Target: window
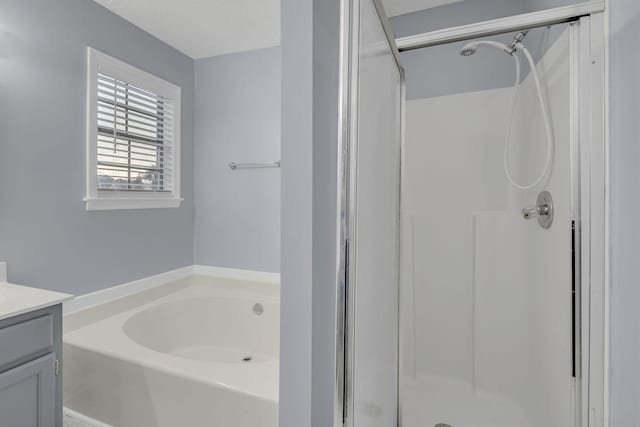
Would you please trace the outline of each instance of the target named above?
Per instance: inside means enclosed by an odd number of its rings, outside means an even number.
[[[88,130],[87,153],[87,196],[85,200],[88,210],[131,209],[180,207],[180,88],[157,77],[93,49],[88,49]]]

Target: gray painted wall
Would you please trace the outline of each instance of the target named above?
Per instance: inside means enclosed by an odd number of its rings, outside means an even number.
[[[9,280],[32,286],[77,294],[83,294],[191,264],[193,260],[193,151],[192,147],[194,66],[191,59],[93,2],[85,0],[4,0],[0,17],[0,260],[9,261]],[[174,209],[87,212],[82,200],[85,195],[86,46],[91,46],[179,85],[182,91],[182,207]]]
[[[338,70],[339,50],[340,2],[321,0],[282,0],[282,14],[282,260],[281,283],[281,341],[280,364],[287,369],[280,369],[280,427],[321,427],[333,425],[335,390],[336,248],[337,135],[340,103],[338,99],[339,77]]]
[[[636,427],[640,422],[640,319],[638,308],[640,301],[640,285],[638,267],[640,256],[640,230],[636,213],[640,210],[640,192],[638,185],[640,178],[640,52],[636,44],[640,38],[640,3],[636,0],[609,0],[610,20],[610,166],[610,267],[610,311],[611,315],[610,354],[610,427]]]
[[[280,272],[280,169],[230,170],[226,165],[232,161],[241,162],[274,161],[280,159],[280,72],[281,58],[279,47],[219,56],[195,61],[195,88],[194,197],[195,204],[194,259],[196,264],[209,265],[272,272]]]
[[[498,50],[486,47],[479,49],[475,55],[468,57],[461,56],[459,52],[468,41],[431,47],[402,53],[401,58],[406,71],[407,99],[417,99],[494,89],[513,86],[515,78],[515,64],[512,58]],[[558,38],[560,34],[568,28],[568,24],[559,24],[549,28],[538,28],[530,30],[523,42],[531,53],[535,61],[539,61]],[[521,65],[521,82],[530,74],[530,67],[523,54],[519,54]],[[509,34],[485,38],[507,44],[512,41],[517,32]]]
[[[458,52],[468,41],[431,47],[403,53],[401,57],[406,74],[406,95],[409,100],[506,87],[514,83],[514,64],[511,58],[494,49],[486,49],[471,57],[461,57]],[[399,37],[417,34],[440,29],[524,13],[526,11],[525,0],[468,0],[464,2],[450,4],[426,10],[399,16],[390,19],[394,33]],[[513,38],[513,34],[488,38],[506,44]]]
[[[340,110],[341,101],[339,89],[342,77],[339,72],[340,58],[340,30],[341,6],[339,1],[313,0],[313,132],[313,205],[312,284],[313,288],[312,321],[312,399],[311,418],[313,427],[330,427],[334,425],[336,393],[336,342],[337,252],[338,244],[337,235],[338,225],[337,202],[339,154],[338,149]]]
[[[534,12],[543,10],[553,8],[577,4],[585,2],[590,0],[525,0],[526,12]]]
[[[525,13],[526,8],[525,3],[532,0],[467,0],[394,17],[390,19],[393,30],[397,37],[402,37],[457,26]]]
[[[281,210],[282,214],[281,242],[282,248],[281,271],[280,364],[287,369],[280,369],[279,421],[280,427],[311,427],[312,387],[312,283],[313,169],[313,80],[314,76],[313,47],[314,0],[281,0],[282,107],[282,127]]]
[[[471,57],[462,57],[458,53],[467,42],[448,44],[402,53],[401,58],[405,70],[406,96],[408,100],[425,98],[506,87],[513,84],[515,71],[512,59],[496,50],[488,49]],[[526,0],[467,0],[463,2],[454,3],[391,18],[390,22],[396,37],[402,37],[462,25],[524,13]],[[489,38],[503,43],[511,41],[512,35],[507,35]]]

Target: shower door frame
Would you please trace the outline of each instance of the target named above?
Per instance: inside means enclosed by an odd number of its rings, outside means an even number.
[[[401,51],[509,32],[520,29],[540,27],[565,22],[570,23],[571,138],[571,198],[575,257],[573,268],[576,297],[574,308],[575,356],[576,365],[574,385],[575,427],[608,427],[608,291],[608,263],[609,257],[607,217],[608,172],[606,162],[608,155],[607,101],[608,97],[606,78],[608,67],[606,28],[607,12],[602,1],[593,1],[581,4],[438,31],[396,40]],[[350,296],[353,279],[349,261],[353,256],[352,234],[355,218],[355,191],[353,179],[356,169],[352,139],[358,130],[352,113],[357,110],[353,98],[358,80],[357,71],[358,48],[353,42],[358,26],[352,16],[360,1],[374,1],[391,47],[395,46],[380,0],[342,0],[341,33],[341,87],[338,183],[338,239],[336,359],[335,426],[353,426],[352,361],[354,300]],[[404,72],[401,66],[401,190],[404,176],[404,153],[405,89]],[[398,370],[402,359],[400,346],[398,356]],[[419,47],[420,41],[429,43]],[[401,425],[399,412],[397,426]]]
[[[397,65],[400,76],[400,174],[398,194],[401,194],[402,169],[404,146],[405,74],[400,61],[399,51],[381,0],[341,0],[340,59],[340,123],[338,139],[338,199],[337,207],[338,225],[337,270],[336,364],[334,400],[334,427],[345,426],[352,427],[354,422],[353,413],[353,395],[355,298],[351,297],[355,290],[355,270],[349,262],[355,258],[356,204],[356,197],[358,114],[358,67],[360,55],[359,46],[359,18],[361,2],[372,1]],[[397,280],[399,293],[400,255],[400,217],[397,221],[398,233],[398,276]],[[400,364],[398,359],[396,376],[399,381]],[[399,383],[396,382],[396,396],[399,396]],[[398,294],[398,305],[396,309],[399,319],[400,313]],[[399,347],[399,335],[395,337]],[[398,203],[400,213],[401,199]]]

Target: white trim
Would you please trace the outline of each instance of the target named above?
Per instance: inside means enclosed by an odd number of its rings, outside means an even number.
[[[280,284],[280,273],[275,273],[265,272],[237,269],[200,265],[193,265],[193,275],[202,275],[212,277],[219,277],[238,280],[242,280],[263,282],[273,284]]]
[[[590,411],[589,380],[591,376],[590,357],[590,296],[590,254],[591,242],[590,237],[591,223],[590,218],[591,214],[590,197],[591,163],[590,159],[591,129],[588,124],[591,113],[590,108],[590,97],[582,96],[591,92],[590,77],[590,42],[589,19],[582,19],[579,24],[578,45],[579,74],[577,83],[578,91],[579,152],[580,160],[580,242],[580,256],[581,264],[580,279],[581,345],[581,363],[580,418],[581,426],[585,427],[589,426]]]
[[[360,28],[361,4],[363,0],[349,0],[350,5],[349,24],[350,37],[346,42],[350,43],[349,58],[349,63],[346,69],[348,81],[347,91],[348,109],[345,124],[347,134],[346,142],[342,155],[346,157],[347,167],[345,176],[347,192],[346,196],[344,217],[346,221],[345,240],[346,249],[345,256],[345,318],[346,326],[344,332],[344,376],[343,427],[353,427],[355,408],[354,398],[355,344],[355,337],[356,269],[351,265],[356,258],[357,225],[356,227],[357,211],[357,188],[356,184],[357,168],[358,119],[359,73],[360,41],[361,35]]]
[[[583,295],[583,290],[581,276],[582,268],[581,249],[582,242],[580,238],[581,234],[580,194],[581,184],[580,167],[581,163],[580,150],[581,135],[580,120],[580,74],[581,60],[583,56],[581,49],[581,29],[579,21],[569,24],[570,94],[570,200],[571,219],[573,223],[572,236],[574,256],[572,265],[573,275],[573,283],[575,287],[574,304],[572,312],[574,321],[573,326],[573,365],[575,377],[572,383],[572,403],[573,407],[572,426],[582,426],[581,421],[584,417],[582,410],[586,402],[583,398],[583,375],[581,359],[582,351],[582,320],[581,299]]]
[[[180,196],[181,186],[181,88],[176,85],[117,59],[88,46],[87,51],[87,124],[86,159],[86,196],[83,200],[86,204],[86,210],[146,209],[151,208],[178,208],[183,200]],[[173,139],[171,148],[173,157],[173,170],[171,174],[172,184],[172,191],[168,193],[141,193],[125,191],[99,191],[97,181],[97,77],[99,72],[104,72],[112,77],[128,82],[143,89],[153,92],[173,102]]]
[[[209,266],[197,265],[191,265],[177,269],[108,288],[91,293],[79,296],[64,303],[63,308],[64,314],[67,315],[125,297],[195,275],[259,282],[280,285],[280,274]]]
[[[88,55],[92,64],[96,67],[95,71],[105,73],[114,78],[124,81],[140,88],[157,94],[165,98],[173,100],[179,99],[180,91],[180,87],[148,72],[129,64],[93,48],[88,47]]]
[[[65,315],[69,314],[102,304],[156,287],[191,276],[193,273],[193,266],[187,266],[185,267],[119,285],[76,297],[68,301],[63,304],[63,310]]]
[[[163,208],[179,208],[182,200],[182,198],[165,198],[161,197],[155,198],[138,198],[116,197],[101,197],[89,198],[87,197],[82,200],[86,203],[86,208],[88,211],[101,210],[113,210],[136,209]]]
[[[605,0],[606,6],[602,14],[604,22],[603,30],[604,50],[604,140],[605,149],[604,151],[605,165],[605,186],[604,190],[605,194],[605,210],[604,214],[605,220],[604,238],[605,242],[604,249],[605,254],[604,267],[605,272],[604,285],[604,348],[603,362],[604,376],[603,405],[604,427],[609,427],[610,423],[610,323],[610,285],[611,287],[610,264],[611,249],[610,242],[610,182],[610,96],[610,39],[609,0]]]
[[[582,247],[582,279],[583,299],[582,303],[583,315],[582,327],[583,373],[583,403],[587,399],[588,405],[583,408],[583,426],[598,427],[607,425],[605,410],[608,399],[606,382],[608,367],[606,359],[606,342],[609,323],[606,310],[608,280],[606,275],[608,252],[606,219],[607,209],[607,188],[608,184],[606,163],[607,159],[606,110],[606,54],[604,13],[595,13],[588,17],[582,18],[580,22],[581,30],[582,71],[580,77],[581,97],[580,101],[581,147],[581,183]]]
[[[461,26],[444,29],[395,39],[400,52],[431,46],[498,34],[564,22],[583,16],[604,11],[605,7],[604,1],[591,1],[583,3],[518,15]]]

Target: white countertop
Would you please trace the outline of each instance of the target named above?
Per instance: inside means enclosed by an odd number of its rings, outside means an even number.
[[[72,295],[19,285],[0,282],[0,320],[44,308],[61,303],[72,298]]]

